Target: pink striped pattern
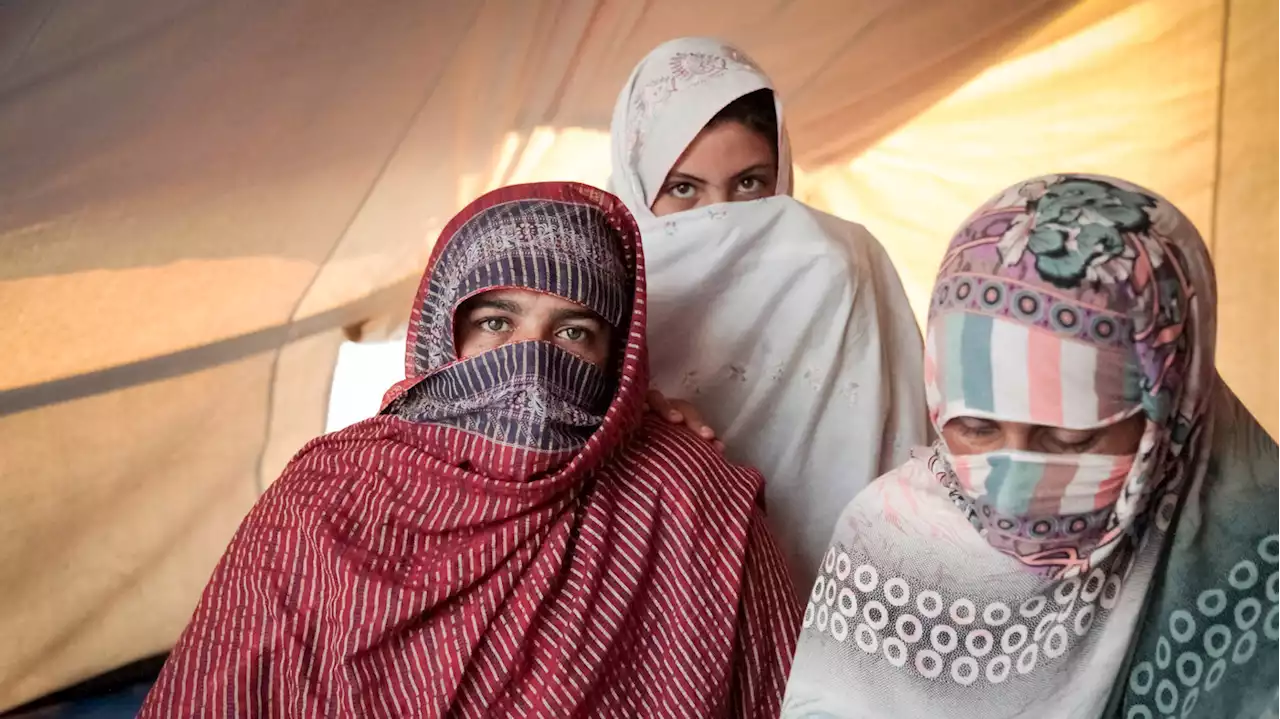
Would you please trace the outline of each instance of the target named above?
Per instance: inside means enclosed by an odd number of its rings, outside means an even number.
[[[762,479],[752,471],[727,465],[700,438],[651,416],[628,448],[589,482],[565,491],[535,481],[498,495],[486,481],[441,463],[430,452],[457,431],[379,417],[311,443],[255,507],[230,546],[140,716],[146,717],[515,716],[777,717],[800,616],[784,566],[757,503]]]

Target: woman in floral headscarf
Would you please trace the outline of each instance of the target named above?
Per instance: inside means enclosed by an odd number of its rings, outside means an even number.
[[[1199,234],[1180,212],[1148,190],[1115,179],[1073,175],[1040,178],[1013,187],[978,210],[954,237],[939,274],[930,311],[925,368],[931,420],[943,439],[864,491],[845,509],[812,589],[783,717],[971,717],[1249,717],[1276,716],[1278,606],[1277,447],[1219,378],[1214,365],[1216,290],[1211,262]]]

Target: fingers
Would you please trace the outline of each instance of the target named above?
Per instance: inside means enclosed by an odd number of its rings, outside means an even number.
[[[647,403],[651,409],[660,415],[670,423],[675,424],[680,424],[685,423],[687,417],[670,402],[665,397],[662,393],[655,389],[650,389],[646,396]]]
[[[705,440],[714,440],[716,436],[715,431],[706,423],[701,414],[694,405],[687,401],[678,399],[670,401],[671,406],[684,416],[686,426]]]
[[[657,390],[651,388],[646,395],[646,404],[652,411],[656,412],[671,424],[682,424],[705,440],[709,441],[717,452],[723,454],[725,449],[724,443],[717,438],[714,429],[708,425],[696,407],[691,403],[685,400],[679,399],[670,400]]]

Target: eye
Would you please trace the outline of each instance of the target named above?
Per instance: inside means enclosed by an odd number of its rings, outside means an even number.
[[[964,435],[970,437],[981,437],[979,438],[991,437],[999,433],[999,427],[993,422],[975,418],[963,417],[955,420],[953,424]]]
[[[488,317],[480,320],[476,323],[480,328],[490,332],[497,333],[508,331],[512,328],[509,319],[498,317]]]
[[[765,183],[762,178],[754,176],[749,176],[739,180],[739,191],[746,193],[753,193],[763,191]]]
[[[587,340],[591,334],[589,330],[581,327],[571,326],[560,329],[557,335],[572,342],[581,342]]]
[[[1059,429],[1046,432],[1044,443],[1049,449],[1063,453],[1081,453],[1093,446],[1100,436],[1100,432],[1084,431],[1074,431]]]
[[[671,196],[680,199],[692,199],[696,193],[696,189],[691,183],[685,182],[681,182],[669,186],[666,192]]]

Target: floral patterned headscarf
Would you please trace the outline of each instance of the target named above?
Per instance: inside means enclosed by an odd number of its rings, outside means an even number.
[[[953,489],[975,523],[995,546],[1054,576],[1072,575],[1096,565],[1126,537],[1138,534],[1151,499],[1177,485],[1197,451],[1186,444],[1202,423],[1214,378],[1215,288],[1211,262],[1194,226],[1164,199],[1120,180],[1078,174],[1038,178],[1004,192],[972,215],[952,241],[935,285],[926,344],[926,379],[931,417],[938,431],[958,415],[1077,429],[1096,429],[1142,412],[1148,419],[1139,457],[1023,458],[1010,453],[974,458],[943,456],[954,471]]]

